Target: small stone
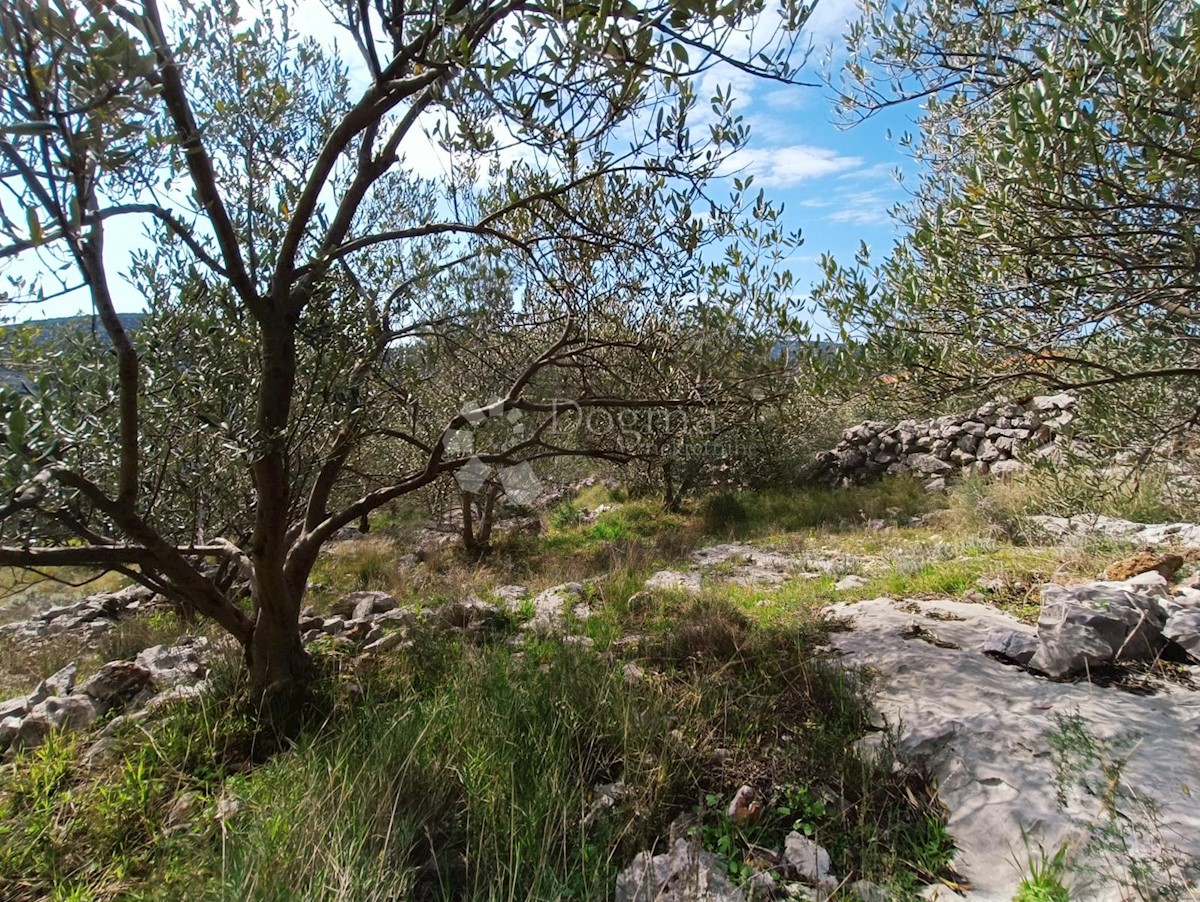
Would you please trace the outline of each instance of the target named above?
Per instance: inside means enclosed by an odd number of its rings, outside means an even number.
[[[850,898],[861,902],[890,902],[891,896],[885,889],[867,880],[859,880],[849,886]]]
[[[328,635],[338,635],[343,631],[346,620],[344,616],[340,615],[334,615],[325,619],[321,628],[324,633]]]
[[[400,647],[405,641],[405,633],[397,631],[382,636],[382,637],[366,645],[363,650],[364,653],[384,653]]]
[[[9,716],[0,720],[0,752],[7,750],[13,743],[16,738],[19,734],[22,726],[22,718],[15,716]]]
[[[783,856],[783,866],[789,875],[812,885],[818,885],[823,879],[832,876],[832,866],[830,856],[824,848],[796,831],[792,831],[786,838]]]
[[[1008,631],[996,630],[988,634],[982,648],[982,652],[1005,660],[1009,660],[1027,666],[1038,650],[1039,645],[1035,636],[1013,630]]]
[[[841,591],[845,591],[857,589],[865,587],[869,582],[862,577],[857,575],[852,574],[844,577],[834,584],[834,589]]]
[[[766,902],[766,900],[774,900],[781,892],[775,879],[769,871],[764,870],[754,874],[747,883],[751,902]]]
[[[634,662],[628,662],[624,665],[623,672],[624,681],[627,686],[634,686],[642,682],[645,678],[645,672],[639,665]]]

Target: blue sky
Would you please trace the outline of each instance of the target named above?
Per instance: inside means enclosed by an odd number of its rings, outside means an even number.
[[[827,251],[849,261],[861,241],[884,253],[894,239],[888,209],[905,195],[894,175],[896,168],[911,170],[911,164],[886,134],[915,130],[916,109],[895,109],[846,131],[835,122],[832,93],[828,89],[778,85],[728,71],[711,74],[701,91],[731,82],[741,112],[751,126],[751,142],[734,163],[738,171],[755,175],[755,184],[784,209],[788,229],[801,228],[806,243],[789,261],[802,295],[819,276],[818,259]],[[814,82],[826,47],[839,45],[845,23],[855,15],[855,0],[820,0],[808,26],[814,48],[811,71],[800,76]],[[44,304],[14,309],[0,307],[0,316],[25,319],[90,312],[85,295],[78,294]],[[122,270],[130,248],[144,240],[141,226],[128,222],[121,231],[109,230],[107,254],[114,271]],[[332,30],[319,0],[299,0],[301,13],[292,23],[327,41]],[[114,293],[122,312],[142,309],[140,298],[119,278],[113,280]],[[424,159],[419,152],[409,157],[415,168],[433,176],[441,165],[432,153]],[[337,39],[344,48],[351,49],[348,38]]]

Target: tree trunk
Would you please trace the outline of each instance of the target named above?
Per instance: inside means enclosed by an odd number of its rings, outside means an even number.
[[[287,567],[290,484],[287,432],[296,368],[294,325],[286,316],[272,316],[259,323],[262,343],[258,411],[258,429],[261,445],[253,466],[256,496],[255,529],[249,555],[253,565],[254,629],[246,649],[251,692],[260,701],[282,699],[304,691],[309,677],[308,659],[299,635],[299,613],[307,575],[306,568]]]
[[[301,642],[299,630],[300,600],[286,597],[274,598],[269,596],[278,589],[267,587],[271,583],[255,586],[257,620],[246,651],[246,661],[250,678],[251,697],[261,702],[275,702],[303,692],[307,685],[310,674],[310,659]]]

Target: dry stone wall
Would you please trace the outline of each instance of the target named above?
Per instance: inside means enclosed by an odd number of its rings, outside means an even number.
[[[1024,458],[1058,454],[1056,442],[1062,430],[1074,420],[1075,397],[1071,393],[1033,397],[1019,401],[991,400],[970,413],[943,416],[924,421],[906,420],[896,423],[866,421],[843,431],[843,439],[833,450],[820,453],[816,461],[827,480],[841,485],[869,482],[886,475],[913,474],[925,479],[930,490],[940,489],[956,477],[975,474],[1010,475],[1025,468]]]

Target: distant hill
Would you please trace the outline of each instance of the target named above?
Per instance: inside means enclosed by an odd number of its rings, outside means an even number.
[[[100,342],[107,343],[107,337],[98,316],[76,316],[51,318],[12,324],[0,325],[0,388],[19,391],[28,394],[33,393],[33,385],[26,375],[8,365],[10,361],[9,344],[11,337],[19,332],[22,336],[33,335],[32,340],[40,345],[49,345],[72,338],[82,338],[92,335]],[[133,332],[138,330],[147,313],[122,313],[117,315],[126,330]]]

